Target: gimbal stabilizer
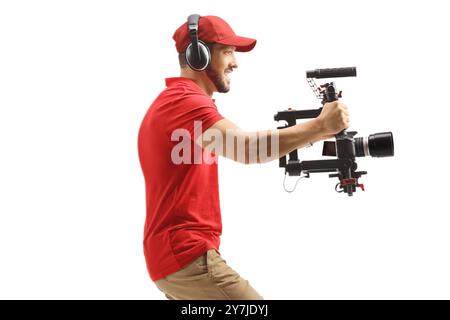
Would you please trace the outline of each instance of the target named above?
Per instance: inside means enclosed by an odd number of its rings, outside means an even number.
[[[357,132],[343,130],[335,136],[337,142],[325,142],[323,149],[323,156],[336,156],[336,159],[330,160],[299,161],[297,150],[290,152],[288,162],[285,155],[279,159],[279,166],[285,168],[285,174],[292,176],[300,176],[303,171],[306,178],[310,178],[310,173],[331,172],[336,172],[328,176],[331,178],[337,177],[339,181],[334,189],[338,192],[345,192],[351,197],[359,186],[364,192],[364,185],[359,182],[359,178],[367,171],[357,171],[357,165],[354,157],[369,156],[377,157],[394,156],[394,151],[393,136],[391,132],[377,133],[364,138],[354,138]],[[323,105],[328,102],[337,101],[341,96],[343,92],[337,92],[334,82],[326,83],[318,87],[312,78],[323,78],[352,77],[356,76],[356,67],[343,68],[319,69],[306,72],[307,81],[315,94],[320,99]],[[304,110],[294,110],[290,108],[288,110],[278,112],[274,117],[275,121],[285,120],[288,124],[277,129],[280,129],[296,125],[296,119],[302,119],[315,118],[321,113],[322,107],[318,109]]]

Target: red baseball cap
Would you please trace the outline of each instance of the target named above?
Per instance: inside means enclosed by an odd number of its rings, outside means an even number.
[[[201,16],[198,25],[198,39],[206,43],[217,43],[236,47],[236,51],[241,52],[247,52],[253,49],[256,44],[256,40],[255,39],[237,36],[229,25],[222,18],[215,16]],[[176,48],[179,53],[184,52],[191,41],[188,29],[187,22],[186,22],[176,30],[173,36],[175,42]]]

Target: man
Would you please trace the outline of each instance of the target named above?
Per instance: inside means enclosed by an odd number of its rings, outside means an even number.
[[[243,278],[227,264],[220,254],[219,247],[222,228],[218,189],[217,155],[224,156],[242,163],[259,163],[271,161],[313,142],[329,138],[349,126],[347,107],[341,102],[335,102],[324,105],[320,117],[285,129],[254,132],[245,132],[230,120],[224,118],[218,111],[212,96],[214,92],[228,92],[230,88],[230,73],[239,66],[234,52],[247,52],[254,48],[257,40],[237,36],[224,20],[215,16],[205,16],[195,19],[191,16],[188,22],[180,26],[173,35],[181,67],[180,77],[166,79],[166,88],[151,105],[141,124],[138,140],[140,163],[145,177],[147,213],[144,236],[144,252],[150,277],[168,299],[263,299],[261,295]],[[202,54],[210,55],[203,67],[195,56],[200,53],[196,37],[205,44]],[[265,141],[269,141],[267,147],[271,156],[261,157],[259,150]],[[239,140],[246,142],[240,147],[233,144]]]

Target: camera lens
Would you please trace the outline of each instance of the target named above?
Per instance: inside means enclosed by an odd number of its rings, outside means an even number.
[[[369,137],[361,137],[355,138],[355,156],[358,157],[370,156],[375,157],[386,157],[394,155],[394,145],[392,132],[383,132],[369,135]]]

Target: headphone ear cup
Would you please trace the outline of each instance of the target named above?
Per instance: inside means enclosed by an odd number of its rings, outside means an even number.
[[[186,61],[190,68],[196,71],[202,71],[206,69],[210,62],[211,58],[210,50],[209,49],[202,41],[198,41],[198,46],[200,54],[200,59],[198,59],[196,53],[195,55],[192,43],[189,44],[186,50]]]

